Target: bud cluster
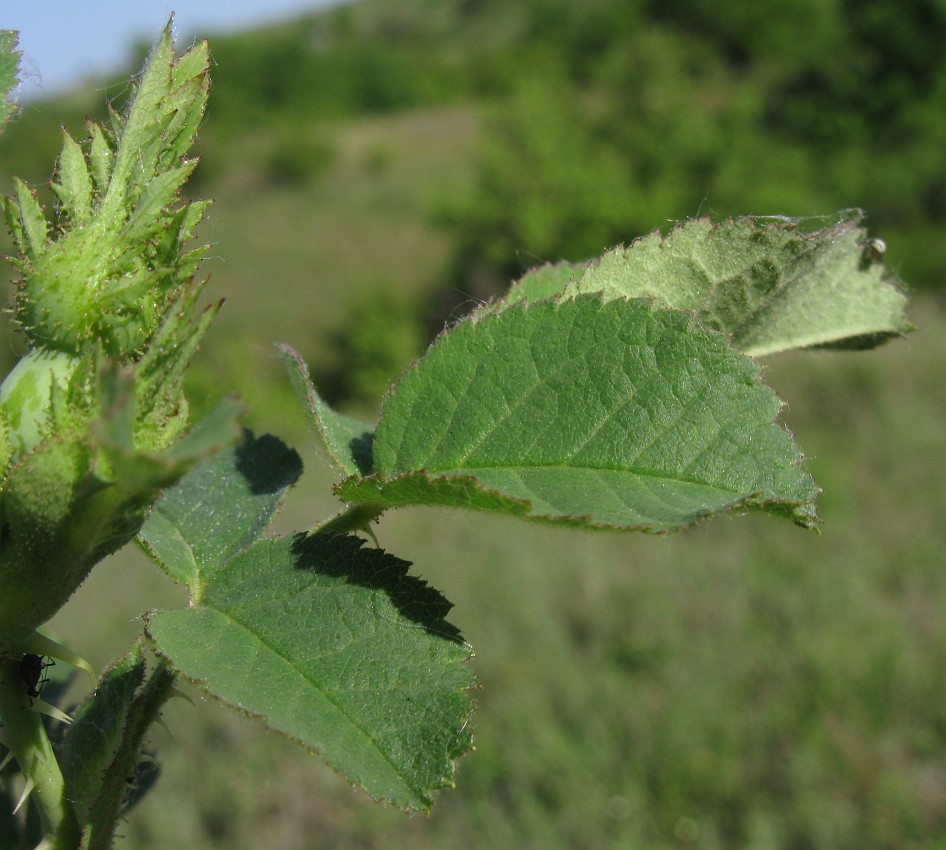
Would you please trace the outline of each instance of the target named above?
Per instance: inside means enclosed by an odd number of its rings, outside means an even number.
[[[112,111],[108,129],[89,121],[87,139],[82,145],[66,133],[52,187],[58,200],[52,227],[35,193],[21,181],[15,181],[15,197],[3,199],[3,210],[18,249],[15,315],[31,348],[0,385],[0,649],[19,646],[68,599],[96,562],[134,537],[159,490],[177,480],[201,453],[235,436],[234,412],[213,418],[215,432],[181,440],[188,423],[182,384],[185,369],[220,304],[199,311],[196,306],[203,284],[193,276],[206,248],[184,250],[208,203],[184,203],[180,190],[197,162],[186,158],[205,109],[209,85],[207,45],[199,44],[176,59],[168,29],[152,52],[124,116]]]

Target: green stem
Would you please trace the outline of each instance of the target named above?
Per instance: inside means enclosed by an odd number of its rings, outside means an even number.
[[[3,723],[6,744],[12,752],[26,780],[34,784],[30,800],[37,809],[46,838],[43,846],[52,850],[74,850],[79,847],[80,833],[74,810],[67,798],[64,779],[40,714],[31,707],[23,680],[20,660],[7,658],[0,662],[0,719]]]
[[[358,531],[370,531],[370,524],[384,513],[386,508],[372,505],[357,504],[348,506],[345,510],[313,528],[310,533],[331,533],[340,534]]]

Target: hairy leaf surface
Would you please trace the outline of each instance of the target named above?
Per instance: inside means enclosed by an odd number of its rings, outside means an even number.
[[[368,475],[372,470],[371,443],[373,439],[373,429],[367,424],[332,410],[319,395],[311,381],[305,362],[299,354],[288,345],[280,345],[280,350],[285,360],[293,388],[308,414],[311,422],[329,459],[338,470],[347,475]]]
[[[147,549],[169,573],[191,587],[193,608],[149,614],[147,631],[157,650],[180,674],[201,684],[209,693],[245,712],[262,717],[268,726],[323,756],[341,773],[372,795],[411,809],[428,809],[433,791],[452,785],[453,761],[472,745],[467,722],[471,706],[465,691],[475,683],[465,664],[470,650],[444,618],[451,604],[422,581],[407,575],[408,564],[377,549],[365,549],[359,537],[325,534],[259,540],[300,467],[296,455],[273,438],[248,439],[236,451],[205,462],[166,493],[140,535]]]
[[[681,312],[655,310],[641,302],[579,296],[569,301],[522,304],[462,324],[443,336],[403,378],[385,404],[374,441],[375,476],[348,479],[337,490],[344,500],[376,505],[445,504],[523,514],[536,519],[592,526],[667,531],[735,507],[755,508],[786,515],[806,526],[814,521],[815,484],[800,467],[800,457],[790,435],[774,421],[781,403],[760,380],[756,364],[727,345],[723,336],[693,328]]]
[[[20,53],[16,50],[18,39],[17,32],[8,30],[0,30],[0,131],[15,109],[15,105],[8,98],[17,81]]]
[[[881,243],[870,239],[855,213],[826,226],[808,230],[811,220],[742,218],[715,223],[707,219],[688,220],[664,236],[657,232],[611,251],[584,267],[570,264],[543,267],[528,274],[509,292],[509,302],[551,295],[557,281],[565,298],[599,291],[607,298],[645,297],[670,308],[693,311],[702,325],[733,335],[733,345],[753,357],[794,348],[830,345],[868,347],[912,329],[903,312],[907,298],[882,263]]]
[[[172,578],[188,586],[194,596],[199,598],[201,583],[237,553],[249,547],[269,526],[284,500],[287,491],[295,483],[302,471],[302,464],[297,454],[272,435],[257,438],[247,431],[243,442],[229,450],[206,460],[176,486],[166,491],[156,504],[139,535],[139,540]]]

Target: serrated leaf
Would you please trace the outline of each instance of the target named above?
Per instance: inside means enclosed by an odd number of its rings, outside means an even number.
[[[462,493],[450,496],[453,479],[474,479],[498,510],[508,510],[503,500],[529,503],[529,518],[587,526],[667,531],[740,506],[786,515],[801,525],[813,524],[816,487],[800,466],[800,456],[788,432],[774,422],[781,402],[760,380],[757,365],[731,348],[723,336],[693,328],[681,312],[652,310],[646,303],[581,296],[569,301],[520,304],[460,325],[440,338],[421,361],[408,371],[385,402],[374,440],[375,477],[349,479],[337,488],[341,499],[382,508],[409,503],[483,507]]]
[[[168,169],[150,181],[139,197],[137,206],[128,221],[128,238],[139,240],[145,238],[159,227],[162,213],[174,200],[196,165],[196,161],[191,161],[177,167]]]
[[[267,725],[323,756],[336,769],[373,796],[410,809],[428,809],[433,791],[453,784],[453,761],[471,747],[467,690],[474,682],[465,664],[470,652],[455,630],[443,620],[450,604],[423,582],[406,574],[408,564],[376,549],[365,549],[358,538],[323,534],[260,541],[210,577],[200,605],[184,610],[152,613],[146,628],[158,651],[182,675],[201,684],[211,694],[245,712],[263,717]]]
[[[243,441],[229,450],[204,461],[187,474],[178,484],[164,492],[139,533],[139,540],[172,578],[188,586],[195,597],[199,597],[201,584],[239,552],[248,547],[268,528],[290,488],[301,474],[302,465],[297,453],[269,434],[258,439],[250,432],[245,432]]]
[[[82,702],[74,715],[74,721],[66,732],[61,750],[60,761],[71,799],[81,823],[85,823],[102,790],[103,777],[113,762],[127,734],[127,721],[135,693],[144,681],[145,663],[141,647],[137,646],[104,673],[95,691]]]
[[[68,132],[64,132],[63,148],[60,157],[58,176],[58,182],[53,182],[52,187],[56,193],[64,210],[77,225],[87,221],[92,212],[92,195],[93,191],[92,180],[84,155],[80,146]]]
[[[906,298],[872,246],[858,215],[841,216],[835,224],[808,231],[809,220],[742,218],[715,223],[707,219],[690,220],[676,227],[665,237],[658,232],[605,254],[564,287],[565,297],[600,291],[607,298],[647,297],[669,308],[695,311],[700,324],[732,335],[734,345],[747,354],[758,356],[794,348],[829,345],[853,339],[872,345],[913,329],[904,314]]]
[[[175,306],[167,313],[138,364],[137,372],[138,420],[138,445],[147,445],[150,439],[154,448],[160,448],[176,435],[168,427],[169,422],[178,421],[183,427],[187,418],[175,415],[182,400],[182,389],[186,368],[197,349],[201,340],[220,308],[222,301],[208,306],[194,319],[197,303],[203,284],[195,284],[180,296]]]
[[[587,263],[560,262],[554,264],[548,263],[530,270],[511,287],[504,299],[504,303],[511,304],[524,300],[533,301],[562,294],[568,284],[581,277],[588,265]]]
[[[184,218],[180,230],[180,237],[181,241],[193,238],[193,230],[202,219],[206,211],[212,204],[212,200],[203,200],[189,203],[184,209]]]
[[[167,122],[167,113],[161,106],[170,86],[173,49],[169,25],[153,48],[140,79],[127,118],[122,119],[113,111],[113,131],[116,138],[121,139],[115,158],[103,215],[107,211],[121,216],[127,202],[124,196],[134,199],[136,195],[133,175],[153,171],[155,163],[149,153],[156,157],[155,140],[161,138],[163,128]]]
[[[371,443],[374,438],[371,426],[334,411],[321,399],[310,379],[307,367],[300,354],[288,345],[278,345],[288,369],[291,384],[306,411],[327,455],[337,469],[348,475],[369,475],[372,471]]]
[[[9,30],[0,30],[0,130],[16,109],[15,104],[9,100],[11,92],[18,82],[17,75],[19,64],[20,53],[16,50],[18,38],[17,32]]]

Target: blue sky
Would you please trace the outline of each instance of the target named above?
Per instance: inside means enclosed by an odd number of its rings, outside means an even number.
[[[338,0],[177,0],[171,3],[160,0],[3,0],[0,4],[0,29],[14,29],[20,31],[20,48],[23,52],[20,97],[24,99],[57,92],[87,77],[122,67],[129,57],[129,48],[137,40],[153,40],[158,36],[171,13],[175,15],[174,37],[182,47],[190,44],[198,32],[202,34],[234,30],[287,18],[312,9],[334,4]]]

